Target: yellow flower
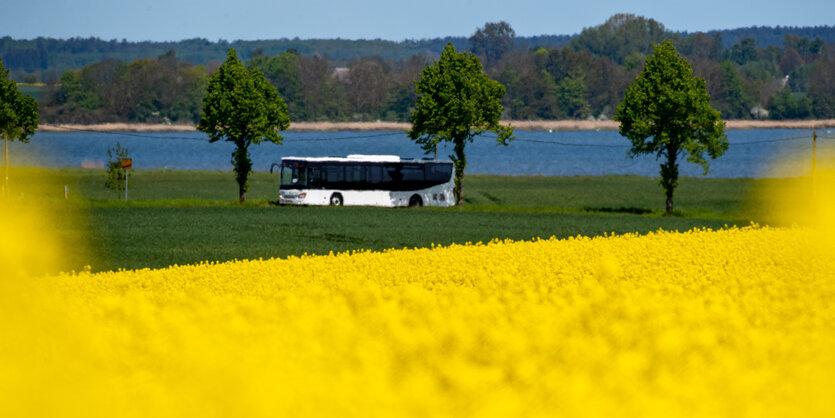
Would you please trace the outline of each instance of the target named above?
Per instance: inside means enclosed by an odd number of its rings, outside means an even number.
[[[222,415],[375,416],[596,415],[783,416],[787,414],[824,415],[833,412],[825,389],[835,384],[835,307],[835,262],[808,240],[811,230],[750,227],[673,233],[492,243],[418,249],[201,264],[153,270],[65,274],[42,279],[26,304],[4,311],[3,336],[15,336],[3,347],[3,416],[48,413],[64,415]]]

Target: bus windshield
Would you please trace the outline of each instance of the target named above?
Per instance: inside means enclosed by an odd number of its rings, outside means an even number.
[[[306,185],[306,169],[302,163],[296,162],[283,162],[281,169],[281,186],[302,186]]]

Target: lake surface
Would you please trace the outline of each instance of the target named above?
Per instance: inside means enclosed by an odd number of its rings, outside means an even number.
[[[627,174],[657,176],[660,162],[653,156],[628,157],[629,141],[614,131],[517,131],[517,140],[505,147],[496,144],[495,137],[479,136],[466,149],[468,160],[467,172],[471,174],[529,175],[566,176],[583,175]],[[103,167],[108,159],[107,150],[115,147],[117,143],[128,149],[135,169],[178,169],[231,170],[230,158],[235,146],[226,142],[209,143],[205,134],[197,132],[141,133],[111,132],[37,132],[28,144],[10,143],[10,166],[71,167]],[[812,130],[747,130],[727,131],[730,147],[724,156],[712,161],[709,177],[776,177],[808,175],[811,171]],[[402,132],[285,132],[283,145],[267,143],[250,146],[254,170],[267,172],[273,163],[287,156],[344,156],[348,154],[388,154],[411,158],[428,157]],[[831,166],[835,159],[835,130],[819,130],[817,145],[818,164]],[[680,172],[682,176],[701,176],[701,166],[681,161]],[[797,156],[803,162],[793,167],[774,168],[778,161]],[[449,145],[438,147],[438,158],[446,159],[453,150]]]

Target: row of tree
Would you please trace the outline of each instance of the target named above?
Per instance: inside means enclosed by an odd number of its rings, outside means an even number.
[[[694,76],[690,63],[678,53],[670,40],[655,46],[640,74],[627,88],[623,101],[618,104],[614,119],[620,122],[619,132],[632,142],[631,155],[654,154],[661,159],[661,185],[666,190],[666,215],[672,215],[674,191],[678,184],[678,160],[682,157],[693,163],[702,165],[705,175],[709,169],[707,158],[714,159],[723,155],[729,146],[719,111],[712,108],[704,79]],[[408,136],[430,154],[440,141],[453,144],[453,153],[449,156],[454,166],[454,195],[457,206],[462,206],[463,182],[466,165],[465,146],[481,133],[493,132],[499,144],[507,145],[514,140],[513,127],[499,123],[504,109],[501,102],[506,90],[501,84],[488,78],[479,59],[474,54],[458,53],[453,45],[447,44],[438,62],[424,67],[416,83],[417,100],[410,116],[411,126]],[[207,134],[212,142],[223,140],[235,143],[232,160],[239,188],[239,201],[245,201],[251,167],[249,146],[265,141],[281,144],[283,138],[277,133],[290,127],[290,119],[287,106],[275,87],[268,83],[258,68],[246,68],[231,47],[226,61],[210,78],[197,128]],[[476,33],[483,35],[493,30],[505,34],[509,28],[499,24]],[[338,190],[329,197],[331,205],[341,205],[343,201]],[[502,45],[488,40],[483,43],[486,49]],[[421,205],[419,197],[413,197],[408,205]]]
[[[468,40],[469,49],[482,60],[486,74],[506,87],[503,117],[516,120],[611,118],[628,85],[637,76],[654,46],[670,39],[680,53],[690,61],[696,76],[705,79],[712,106],[719,110],[723,118],[737,119],[760,118],[780,119],[835,118],[835,43],[786,34],[782,46],[761,47],[751,38],[744,38],[726,49],[719,34],[694,33],[686,36],[668,31],[659,22],[632,15],[615,15],[602,25],[586,29],[562,47],[520,48],[512,28],[506,22],[488,23]],[[398,60],[369,56],[352,59],[342,66],[324,56],[308,55],[292,49],[273,56],[257,49],[250,52],[246,67],[259,69],[284,98],[293,121],[331,120],[335,121],[368,120],[407,121],[416,101],[415,83],[424,67],[433,61],[431,54],[420,54]],[[67,72],[42,95],[42,118],[48,122],[95,122],[112,121],[196,123],[208,73],[212,73],[220,62],[194,66],[171,51],[154,59],[141,59],[128,63],[110,59]]]
[[[68,71],[63,74],[59,84],[49,84],[42,96],[41,114],[44,122],[63,122],[86,123],[129,121],[133,122],[180,123],[195,123],[199,118],[200,107],[207,82],[205,67],[192,65],[177,58],[172,51],[155,59],[139,59],[128,64],[114,59],[110,59],[86,66],[80,70]]]
[[[618,105],[614,119],[620,122],[619,132],[632,141],[631,155],[648,153],[664,159],[661,168],[661,184],[666,192],[666,213],[671,216],[673,208],[673,194],[678,182],[678,157],[685,156],[689,162],[701,164],[707,173],[709,166],[705,157],[718,158],[729,148],[720,113],[711,107],[704,79],[694,76],[689,61],[680,55],[668,39],[661,45],[655,45],[640,74],[627,88],[624,100]],[[424,67],[416,83],[416,108],[410,112],[411,127],[407,134],[429,154],[440,142],[452,142],[455,151],[450,156],[455,168],[454,192],[456,204],[462,205],[463,181],[466,164],[465,146],[477,136],[488,131],[495,133],[500,144],[506,145],[514,139],[513,127],[499,123],[503,110],[502,99],[506,92],[505,87],[485,74],[480,60],[473,54],[457,52],[452,44],[447,44],[438,62]],[[231,159],[239,188],[239,201],[245,201],[252,166],[249,150],[250,145],[267,141],[280,144],[283,138],[278,134],[290,126],[288,107],[276,88],[267,81],[262,71],[254,67],[246,68],[231,47],[226,60],[209,79],[201,104],[200,117],[197,128],[209,135],[209,142],[224,140],[236,145]],[[27,142],[38,126],[38,105],[34,99],[22,94],[0,61],[0,137],[6,146],[11,139]],[[490,24],[474,36],[482,36],[480,53],[492,54],[493,59],[499,60],[504,44],[490,37],[490,33],[513,36],[508,24]],[[125,165],[111,160],[107,185],[120,178],[118,167]],[[170,71],[176,71],[177,62],[172,53],[158,59],[156,65],[170,64]],[[332,205],[342,204],[341,196],[336,192],[329,198]],[[115,77],[132,70],[114,66],[118,70],[109,74]],[[124,158],[128,153],[117,145],[116,154]],[[3,184],[4,195],[8,193],[8,186]]]
[[[683,37],[668,31],[659,22],[630,15],[615,15],[602,25],[585,30],[564,48],[510,51],[491,66],[488,59],[487,73],[504,84],[508,90],[505,101],[511,119],[596,118],[609,118],[622,98],[627,84],[634,80],[654,46],[669,39],[691,63],[695,75],[705,79],[712,105],[727,119],[769,118],[776,119],[835,118],[835,84],[835,43],[826,43],[819,39],[812,40],[789,34],[785,35],[782,48],[773,44],[762,49],[750,38],[744,38],[726,49],[719,34],[694,33]]]
[[[469,51],[474,46],[467,37],[449,37],[428,39],[396,41],[379,40],[313,39],[286,38],[248,41],[240,40],[230,41],[222,40],[212,41],[202,38],[197,38],[171,42],[131,42],[124,39],[103,40],[95,37],[62,39],[40,37],[33,39],[16,39],[6,36],[0,38],[0,57],[15,81],[44,82],[53,78],[57,80],[64,71],[81,67],[111,58],[127,62],[143,58],[157,57],[172,49],[181,58],[193,64],[223,61],[228,48],[234,48],[241,56],[246,57],[259,50],[268,55],[276,55],[293,48],[303,55],[327,57],[339,66],[344,66],[348,61],[366,56],[379,56],[387,60],[407,59],[414,55],[427,54],[435,60],[446,44],[451,43],[460,51]],[[781,45],[786,34],[812,39],[819,38],[826,42],[835,42],[835,27],[826,26],[808,27],[778,27],[750,27],[712,31],[708,34],[720,36],[723,42],[722,47],[728,48],[744,38],[752,38],[758,46]],[[557,48],[564,46],[579,34],[521,36],[515,38],[515,46],[520,49]],[[688,33],[676,32],[676,36],[684,38]]]
[[[216,63],[210,66],[217,67],[223,60],[229,48],[234,48],[243,58],[255,53],[276,55],[290,49],[298,51],[301,55],[327,57],[333,63],[342,66],[352,59],[368,56],[377,56],[393,60],[406,59],[414,55],[426,55],[437,57],[443,46],[450,42],[460,48],[470,49],[468,37],[450,37],[397,42],[385,40],[307,39],[284,39],[244,41],[212,41],[202,38],[191,39],[174,42],[129,42],[125,40],[103,40],[96,38],[74,38],[68,39],[38,38],[30,40],[17,40],[3,36],[0,40],[0,58],[11,71],[11,76],[18,81],[45,82],[52,78],[58,79],[65,70],[75,69],[107,59],[116,59],[127,62],[161,55],[172,50],[182,59],[192,64]],[[534,46],[557,47],[565,44],[570,39],[570,35],[548,35],[517,39],[520,44]]]

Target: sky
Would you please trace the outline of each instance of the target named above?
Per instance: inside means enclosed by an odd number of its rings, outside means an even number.
[[[202,37],[211,41],[298,38],[386,39],[396,41],[454,36],[470,36],[487,22],[507,21],[519,36],[577,34],[584,28],[600,25],[615,13],[628,13],[654,19],[670,30],[692,32],[755,26],[835,26],[835,0],[796,0],[790,1],[758,0],[632,0],[551,1],[545,0],[352,0],[298,0],[292,1],[236,0],[12,0],[2,7],[0,35],[16,39],[89,37],[134,41],[175,41]]]

